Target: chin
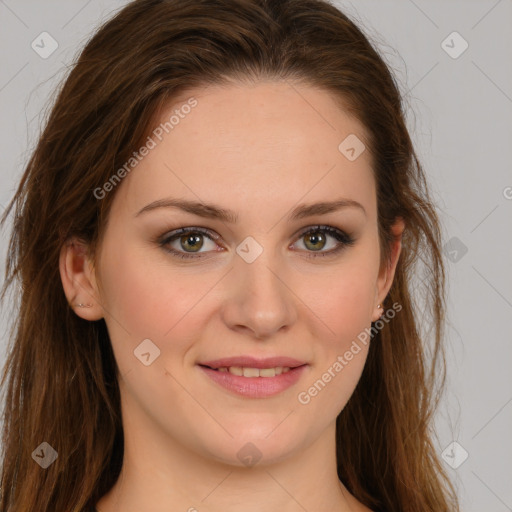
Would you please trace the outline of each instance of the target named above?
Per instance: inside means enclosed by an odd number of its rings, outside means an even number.
[[[278,432],[279,428],[274,425],[271,429],[267,428],[259,428],[254,426],[237,430],[237,435],[233,438],[219,440],[219,444],[212,445],[211,439],[204,441],[208,444],[207,449],[211,457],[218,461],[231,466],[244,467],[263,466],[278,463],[285,460],[294,454],[304,449],[305,440],[299,438],[296,431],[292,433],[288,428]]]

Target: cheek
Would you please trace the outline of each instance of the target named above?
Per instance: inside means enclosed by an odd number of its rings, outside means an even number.
[[[105,256],[102,261],[102,282],[105,317],[112,345],[121,373],[125,373],[134,367],[138,368],[140,363],[134,356],[134,351],[143,340],[150,339],[160,351],[154,367],[171,368],[176,356],[185,354],[193,344],[204,324],[207,314],[204,309],[208,293],[219,279],[217,275],[208,276],[188,273],[183,269],[172,268],[159,258],[152,261],[148,258],[147,251],[132,246],[127,250],[115,252],[106,248]]]
[[[345,406],[357,385],[365,365],[370,342],[371,315],[370,310],[374,295],[371,283],[360,276],[354,274],[345,278],[339,277],[337,282],[333,281],[331,291],[318,299],[317,308],[313,310],[324,322],[328,329],[322,329],[328,336],[316,336],[315,363],[305,388],[301,389],[297,399],[309,413],[324,418],[324,423],[332,422]]]
[[[361,376],[369,349],[371,320],[375,295],[375,262],[359,254],[329,275],[327,291],[319,292],[310,297],[311,309],[323,322],[322,332],[328,335],[317,335],[316,362],[306,389],[302,389],[303,395],[298,397],[300,403],[306,405],[309,411],[330,411],[332,420],[343,409],[353,392]]]
[[[127,250],[118,252],[106,251],[107,256],[102,260],[103,287],[105,294],[105,307],[115,320],[122,324],[129,332],[147,337],[161,337],[168,331],[193,307],[208,288],[203,279],[195,281],[193,277],[181,275],[160,261],[154,262],[148,260],[147,252],[131,247]]]
[[[371,324],[371,317],[375,292],[375,284],[372,267],[361,263],[357,265],[347,265],[325,278],[325,285],[324,289],[317,288],[317,293],[309,293],[308,304],[311,308],[326,325],[331,335],[333,343],[340,349],[363,329]]]
[[[359,381],[365,365],[369,347],[368,342],[364,343],[349,334],[346,338],[340,336],[336,343],[331,344],[318,359],[305,383],[304,387],[300,389],[297,395],[298,406],[304,417],[305,422],[311,417],[318,418],[317,428],[322,428],[333,422],[349,401]]]

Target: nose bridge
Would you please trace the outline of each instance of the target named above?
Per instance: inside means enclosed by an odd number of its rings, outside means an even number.
[[[286,299],[283,280],[279,278],[279,274],[284,277],[282,262],[277,251],[271,247],[270,236],[265,239],[265,246],[261,243],[250,237],[240,244],[237,249],[238,258],[235,267],[236,272],[243,284],[242,289],[243,294],[247,293],[250,297],[264,303],[269,301],[274,302],[281,302]],[[244,286],[247,290],[243,290]]]
[[[271,248],[271,236],[267,236],[262,244],[250,236],[238,245],[233,272],[229,273],[231,280],[225,312],[225,321],[232,327],[244,327],[251,330],[257,337],[268,336],[273,332],[291,324],[295,319],[294,296],[286,282],[286,273],[278,250]]]

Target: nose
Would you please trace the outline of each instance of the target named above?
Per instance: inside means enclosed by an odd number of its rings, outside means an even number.
[[[227,275],[226,290],[226,297],[222,311],[223,322],[231,329],[260,340],[268,339],[280,331],[289,330],[297,318],[297,297],[293,292],[293,286],[286,282],[286,272],[269,256],[269,252],[264,251],[253,263],[248,263],[241,258],[236,258],[233,270]]]

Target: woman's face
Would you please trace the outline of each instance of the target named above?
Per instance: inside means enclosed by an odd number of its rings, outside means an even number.
[[[328,93],[302,85],[279,82],[263,82],[253,86],[237,84],[196,89],[183,96],[163,113],[140,160],[111,194],[116,193],[91,285],[97,301],[91,310],[78,310],[77,314],[105,317],[118,366],[124,420],[135,431],[158,433],[158,437],[203,457],[238,465],[277,461],[298,453],[334,431],[335,419],[351,396],[363,370],[368,349],[361,336],[381,314],[377,306],[390,288],[399,248],[389,269],[380,270],[376,193],[369,152],[361,145],[365,128],[341,110]],[[191,207],[164,206],[177,200]],[[78,302],[91,302],[90,296]]]

